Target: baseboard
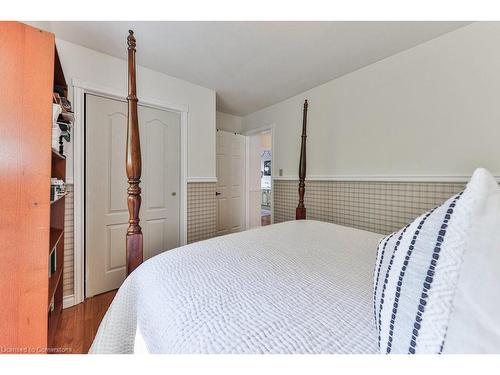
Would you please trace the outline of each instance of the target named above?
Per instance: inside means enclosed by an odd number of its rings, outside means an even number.
[[[65,309],[71,307],[75,305],[75,299],[74,295],[71,295],[63,297],[63,309]]]

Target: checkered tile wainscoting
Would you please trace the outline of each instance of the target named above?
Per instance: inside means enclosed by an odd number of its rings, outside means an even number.
[[[73,222],[74,214],[74,193],[73,184],[66,184],[66,190],[68,194],[65,199],[65,212],[64,245],[63,287],[63,296],[71,296],[74,292],[74,220]]]
[[[190,243],[213,237],[216,232],[216,198],[215,194],[216,190],[216,183],[198,182],[188,183],[187,194],[187,242]]]
[[[311,181],[306,181],[305,205],[307,209],[307,218],[325,221],[379,233],[387,234],[399,229],[421,214],[443,202],[456,193],[464,189],[466,183],[382,182]],[[298,200],[298,181],[274,180],[274,222],[276,223],[295,219],[295,210]]]

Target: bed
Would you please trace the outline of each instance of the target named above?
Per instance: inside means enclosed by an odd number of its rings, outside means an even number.
[[[91,351],[102,353],[134,353],[147,351],[153,353],[373,353],[378,350],[373,317],[372,283],[377,244],[381,235],[317,221],[301,220],[278,224],[195,243],[166,252],[147,261],[128,277],[118,293],[101,325]]]
[[[135,39],[131,31],[128,37],[129,74],[128,123],[126,165],[129,186],[128,191],[129,226],[126,239],[127,277],[103,319],[91,348],[90,353],[370,353],[386,352],[407,353],[442,353],[446,337],[449,352],[499,352],[500,345],[500,320],[489,293],[480,299],[475,291],[487,282],[494,286],[491,291],[498,294],[498,263],[490,260],[500,257],[500,237],[493,235],[500,224],[500,190],[494,178],[486,170],[477,170],[465,191],[452,198],[441,206],[424,214],[412,223],[383,239],[383,235],[323,222],[307,220],[304,202],[306,169],[306,136],[308,102],[304,101],[299,174],[297,220],[206,240],[164,252],[143,263],[142,252],[143,234],[139,223],[141,162],[135,75]],[[463,327],[494,334],[462,335]],[[439,257],[447,272],[436,272]],[[484,233],[489,225],[492,229],[478,239],[473,233]],[[482,271],[461,273],[461,268]],[[476,305],[469,303],[477,297]],[[456,216],[449,222],[454,211]]]

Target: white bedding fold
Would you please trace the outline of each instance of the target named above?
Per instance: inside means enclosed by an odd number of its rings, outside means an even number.
[[[372,283],[377,244],[381,235],[327,223],[312,221],[292,221],[195,243],[166,252],[147,261],[128,277],[118,292],[100,327],[91,349],[91,353],[134,353],[142,346],[152,353],[373,353],[378,351],[373,318]],[[136,338],[136,331],[142,334]]]

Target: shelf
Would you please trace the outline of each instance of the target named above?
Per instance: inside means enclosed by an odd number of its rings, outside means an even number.
[[[50,235],[48,261],[48,272],[46,276],[48,280],[48,318],[47,344],[50,349],[52,345],[58,322],[61,314],[63,302],[64,244],[64,234],[65,198],[68,192],[56,196],[50,205]],[[58,145],[54,144],[51,148],[51,178],[56,178],[63,181],[66,181],[66,165],[67,157],[58,151],[59,149]],[[67,86],[62,69],[56,47],[55,49],[54,72],[54,83],[53,87],[58,86],[62,87],[62,96],[67,97]],[[51,120],[73,123],[75,114],[63,112],[57,118]],[[54,310],[50,312],[50,306],[52,299],[54,304]],[[54,272],[50,275],[51,270]]]
[[[67,192],[57,198],[53,201],[50,202],[51,204],[52,205],[56,203],[62,199],[65,198],[68,193]]]
[[[58,286],[61,281],[62,277],[62,267],[59,267],[56,271],[49,279],[49,284],[48,305],[48,309],[50,309],[50,304],[51,300],[55,293]]]
[[[70,126],[73,125],[74,121],[74,113],[72,112],[61,112],[60,116],[65,120],[68,121]]]
[[[64,232],[62,229],[50,228],[50,235],[49,250],[49,254],[51,253],[53,248],[56,246],[63,236]]]
[[[58,151],[53,148],[51,148],[53,157],[55,157],[62,160],[66,160],[66,157],[58,152]]]
[[[66,91],[67,89],[67,85],[61,63],[59,57],[57,47],[55,49],[54,70],[54,85],[57,85],[63,87]]]

